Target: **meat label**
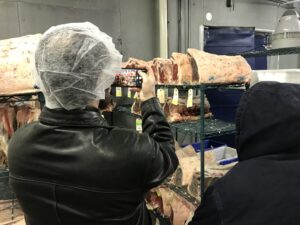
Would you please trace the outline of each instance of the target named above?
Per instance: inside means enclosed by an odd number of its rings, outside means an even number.
[[[116,87],[116,97],[122,97],[122,88],[120,87]]]
[[[158,89],[157,92],[157,98],[158,98],[160,103],[163,104],[165,103],[165,91],[162,89]]]
[[[140,119],[136,119],[136,130],[141,133],[142,133],[142,120]]]
[[[179,99],[179,92],[177,88],[174,88],[174,92],[172,102],[173,105],[178,105]]]
[[[127,97],[130,98],[131,98],[131,91],[129,87],[128,90]]]
[[[193,107],[193,89],[189,89],[188,93],[187,108],[192,107]]]

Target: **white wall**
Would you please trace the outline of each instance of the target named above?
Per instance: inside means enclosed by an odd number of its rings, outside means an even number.
[[[151,59],[157,55],[157,43],[154,37],[156,30],[156,24],[153,19],[155,16],[155,0],[0,0],[0,39],[10,38],[28,34],[41,33],[48,29],[51,26],[64,23],[89,21],[99,26],[101,30],[112,36],[117,47],[123,53],[125,61],[130,56],[145,59]]]

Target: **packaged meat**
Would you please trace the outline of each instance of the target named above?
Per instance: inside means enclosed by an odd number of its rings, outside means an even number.
[[[35,83],[33,75],[34,67],[34,54],[35,48],[37,44],[41,37],[40,33],[35,35],[31,35],[15,38],[0,41],[0,84],[1,82],[0,91],[0,95],[5,95],[15,93],[21,93],[29,91],[34,89],[34,85]]]
[[[189,55],[193,58],[197,66],[199,77],[199,83],[250,83],[251,77],[251,67],[243,57],[239,56],[225,56],[212,54],[202,51],[195,49],[188,49],[187,51]]]

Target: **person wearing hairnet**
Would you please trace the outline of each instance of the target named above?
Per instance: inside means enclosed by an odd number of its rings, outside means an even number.
[[[133,130],[110,127],[103,118],[97,109],[100,99],[105,98],[105,91],[114,82],[113,69],[120,69],[122,57],[115,48],[111,38],[94,25],[90,23],[72,23],[50,28],[42,37],[36,50],[35,60],[38,85],[42,90],[46,100],[46,105],[43,109],[39,121],[30,124],[18,130],[11,140],[9,147],[9,156],[10,182],[24,212],[26,225],[151,225],[151,220],[144,201],[145,194],[148,190],[162,183],[164,179],[174,172],[178,164],[178,160],[175,154],[174,142],[170,127],[165,118],[158,101],[155,97],[155,83],[153,72],[148,67],[148,75],[143,73],[143,85],[140,93],[142,104],[143,133],[141,134]]]

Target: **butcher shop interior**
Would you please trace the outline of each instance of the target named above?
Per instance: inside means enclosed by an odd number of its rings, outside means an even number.
[[[246,225],[300,225],[299,209],[300,133],[300,1],[295,0],[0,0],[0,225]]]

